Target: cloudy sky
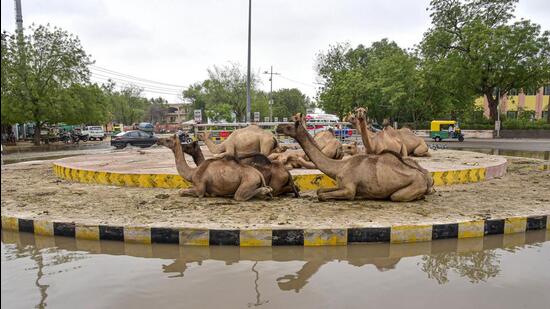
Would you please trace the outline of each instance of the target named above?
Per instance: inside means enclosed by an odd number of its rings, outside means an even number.
[[[171,102],[179,101],[177,94],[186,86],[206,78],[208,68],[214,65],[226,65],[231,62],[240,63],[245,70],[247,59],[247,26],[248,0],[174,0],[170,1],[120,0],[115,1],[101,0],[22,0],[24,25],[48,23],[65,29],[79,36],[85,49],[96,62],[93,79],[97,81],[115,77],[120,85],[133,81],[148,90],[147,96],[163,96]],[[316,54],[337,42],[349,42],[354,45],[361,43],[367,45],[384,37],[393,40],[403,47],[412,47],[419,42],[430,21],[426,10],[429,0],[350,0],[330,1],[308,0],[252,0],[252,69],[262,76],[262,89],[269,90],[268,76],[261,74],[272,66],[282,75],[274,77],[274,89],[295,87],[313,98],[316,92],[316,74],[314,68]],[[520,0],[516,13],[518,17],[528,18],[541,25],[543,29],[550,29],[550,0]],[[1,29],[13,32],[15,28],[14,0],[1,0]]]

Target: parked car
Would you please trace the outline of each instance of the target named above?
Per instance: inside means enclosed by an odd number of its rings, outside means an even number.
[[[138,124],[138,129],[144,132],[152,133],[154,129],[154,127],[151,123],[143,122]]]
[[[102,141],[105,137],[105,133],[102,126],[86,126],[83,131],[82,129],[82,134],[88,135],[88,139],[91,140],[98,140]]]
[[[150,147],[158,142],[158,138],[152,134],[145,132],[137,130],[131,130],[133,131],[122,132],[118,134],[111,139],[111,145],[119,149],[124,148],[129,145],[144,148]]]

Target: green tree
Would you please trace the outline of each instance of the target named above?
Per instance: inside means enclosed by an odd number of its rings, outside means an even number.
[[[498,93],[504,95],[512,89],[527,88],[538,88],[550,79],[550,31],[542,32],[540,26],[528,20],[522,20],[510,23],[513,18],[517,0],[432,0],[429,9],[431,11],[432,25],[425,35],[421,45],[421,51],[427,61],[444,63],[452,73],[441,75],[445,77],[451,77],[461,82],[467,92],[472,92],[478,95],[485,95],[489,101],[490,116],[494,121],[497,117]]]
[[[153,124],[162,122],[165,118],[165,117],[169,110],[168,101],[161,97],[156,98],[149,99],[149,106],[147,111],[145,112],[144,121],[147,121]]]
[[[47,123],[52,123],[64,119],[67,106],[71,106],[72,102],[67,100],[67,90],[74,85],[88,83],[90,74],[88,68],[91,63],[90,56],[86,54],[77,37],[59,28],[52,29],[48,26],[33,26],[26,30],[30,34],[24,37],[4,32],[2,36],[2,79],[2,114],[2,121],[34,122],[35,126],[34,142],[39,145],[41,128]]]
[[[103,90],[107,98],[111,118],[110,120],[118,123],[129,124],[137,123],[145,119],[146,114],[150,107],[151,103],[145,98],[141,96],[142,89],[133,85],[126,86],[119,91],[115,90],[116,86],[114,82],[112,82],[103,85]]]
[[[273,116],[281,119],[284,117],[289,117],[297,113],[305,113],[307,107],[310,103],[308,99],[300,90],[296,88],[290,89],[280,89],[273,92]]]

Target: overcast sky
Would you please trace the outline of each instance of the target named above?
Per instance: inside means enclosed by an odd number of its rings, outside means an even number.
[[[73,1],[67,0],[22,0],[24,26],[51,23],[79,36],[83,46],[96,62],[94,81],[111,76],[127,80],[132,79],[103,70],[105,69],[166,84],[140,84],[160,93],[146,92],[147,97],[162,95],[171,102],[180,101],[174,93],[181,91],[178,85],[184,86],[207,79],[207,69],[215,65],[226,65],[230,62],[239,63],[246,70],[247,54],[247,28],[248,0],[201,0],[159,1],[131,0],[126,1],[88,0]],[[252,4],[252,68],[254,72],[261,73],[273,65],[275,71],[283,75],[274,77],[274,89],[295,87],[313,98],[316,92],[316,74],[314,68],[316,54],[337,42],[349,42],[353,45],[362,44],[368,45],[377,40],[388,38],[395,41],[402,47],[412,47],[420,41],[430,22],[426,8],[430,0],[342,0],[338,1],[282,0],[255,0]],[[550,0],[521,0],[515,16],[527,18],[541,25],[543,29],[550,29]],[[15,28],[14,0],[1,0],[1,29],[13,32]],[[268,77],[262,74],[262,89],[269,91]]]

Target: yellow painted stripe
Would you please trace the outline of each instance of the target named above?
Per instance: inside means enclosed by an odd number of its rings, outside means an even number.
[[[419,242],[426,241],[430,241],[432,238],[432,225],[406,225],[402,226],[391,226],[391,243]]]
[[[54,236],[53,222],[46,221],[42,220],[33,220],[34,228],[34,234],[38,235],[49,236]]]
[[[343,245],[347,244],[347,229],[304,229],[304,246],[324,246]]]
[[[516,217],[514,218],[509,218],[505,219],[504,234],[510,234],[524,232],[526,231],[527,218],[525,217]]]
[[[485,224],[484,220],[476,220],[478,221],[460,222],[458,225],[458,238],[468,238],[483,237],[484,235],[484,230]]]
[[[269,229],[262,229],[258,230],[240,230],[240,246],[246,247],[257,246],[272,246],[272,231]]]
[[[150,244],[151,242],[151,235],[150,228],[148,227],[125,227],[123,228],[124,234],[124,241],[126,242],[135,243]]]
[[[209,230],[205,229],[184,228],[179,230],[179,245],[202,246],[209,246]]]
[[[19,231],[18,220],[18,218],[11,217],[1,216],[1,221],[2,229],[13,231]]]
[[[77,223],[75,227],[75,236],[77,239],[98,240],[100,239],[99,228],[99,226],[95,225],[89,225],[79,224]]]

